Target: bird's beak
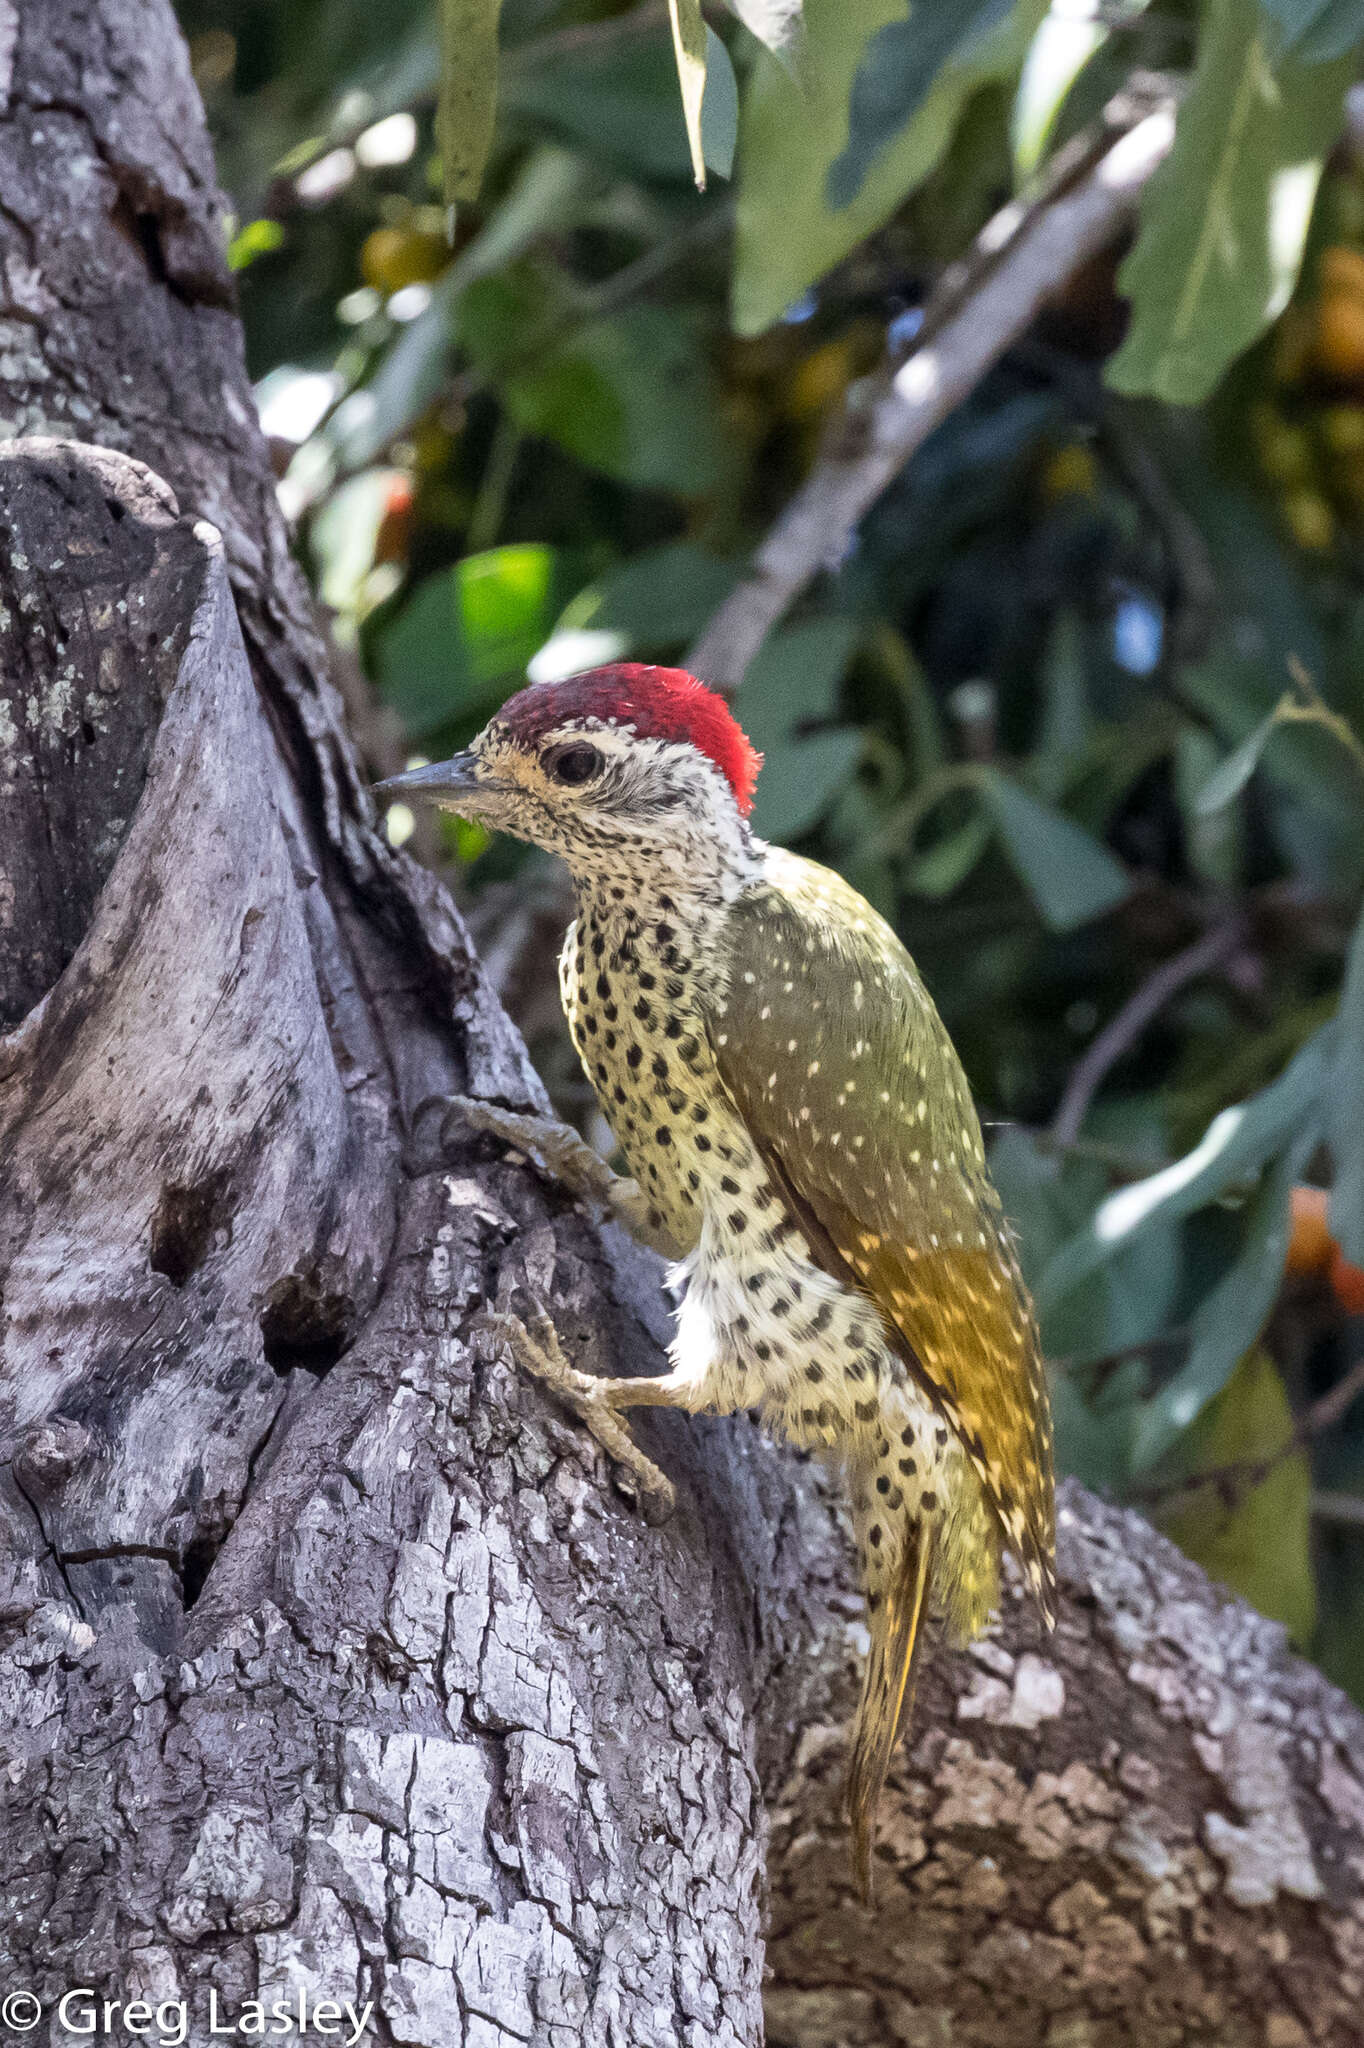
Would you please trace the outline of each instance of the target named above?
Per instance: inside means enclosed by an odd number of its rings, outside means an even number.
[[[495,794],[495,786],[477,776],[475,755],[465,752],[445,761],[411,770],[373,785],[372,793],[381,801],[400,799],[428,802],[472,815],[480,808],[479,798],[486,800]]]

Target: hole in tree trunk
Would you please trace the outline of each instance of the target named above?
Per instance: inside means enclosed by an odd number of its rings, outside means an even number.
[[[181,1567],[183,1609],[188,1612],[197,1601],[220,1547],[218,1539],[208,1535],[201,1535],[193,1540],[184,1551]]]
[[[216,1234],[229,1225],[227,1174],[217,1173],[194,1185],[165,1183],[153,1220],[148,1255],[151,1268],[167,1277],[176,1287],[183,1287],[211,1249]]]
[[[355,1319],[354,1304],[347,1294],[327,1287],[315,1271],[290,1273],[271,1289],[260,1321],[265,1360],[282,1378],[297,1367],[321,1377],[340,1359],[352,1338]]]

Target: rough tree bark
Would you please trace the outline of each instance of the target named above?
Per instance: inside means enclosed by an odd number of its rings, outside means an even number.
[[[1053,1642],[1036,1643],[1016,1601],[973,1655],[933,1665],[885,1817],[876,1915],[854,1906],[836,1809],[859,1628],[839,1518],[816,1468],[771,1449],[748,1422],[651,1425],[683,1504],[666,1529],[647,1529],[582,1434],[474,1339],[475,1310],[528,1276],[589,1366],[652,1369],[667,1317],[654,1266],[481,1139],[437,1157],[427,1102],[452,1089],[534,1104],[539,1090],[442,893],[376,833],[281,525],[244,378],[203,125],[165,0],[0,0],[0,414],[10,446],[0,472],[0,1990],[37,1995],[48,2040],[63,1991],[186,2002],[191,2043],[275,1997],[374,2001],[366,2038],[452,2048],[697,2048],[762,2041],[764,1873],[770,1890],[769,2041],[1088,2047],[1359,2042],[1364,1966],[1364,1721],[1264,1624],[1222,1596],[1144,1526],[1070,1489],[1061,1521],[1065,1616]]]

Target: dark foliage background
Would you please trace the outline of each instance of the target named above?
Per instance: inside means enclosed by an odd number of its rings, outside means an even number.
[[[1350,140],[1358,9],[1235,0],[1057,7],[809,0],[806,49],[785,68],[732,13],[710,9],[712,162],[739,136],[734,178],[693,190],[665,4],[504,0],[498,131],[481,193],[447,246],[434,129],[439,27],[429,0],[182,0],[180,10],[220,151],[252,366],[300,549],[334,620],[343,685],[376,772],[459,745],[520,680],[623,655],[674,660],[701,630],[884,349],[909,346],[927,289],[982,225],[1138,69],[1186,82],[1173,180],[1153,184],[1120,293],[1118,250],[1066,282],[1043,320],[941,428],[749,669],[735,708],[766,756],[757,827],[842,868],[897,925],[922,965],[976,1087],[1054,1361],[1061,1463],[1090,1483],[1137,1502],[1364,1697],[1364,1287],[1364,517],[1364,176]],[[592,1127],[552,990],[563,883],[535,855],[396,810],[390,817],[451,879],[564,1110]],[[1333,1188],[1329,1230],[1304,1187]]]

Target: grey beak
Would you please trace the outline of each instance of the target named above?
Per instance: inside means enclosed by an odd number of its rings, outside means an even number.
[[[415,769],[372,785],[372,794],[381,801],[398,798],[449,804],[457,809],[461,801],[483,791],[486,786],[475,777],[475,756],[466,752],[443,762]]]

